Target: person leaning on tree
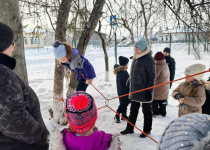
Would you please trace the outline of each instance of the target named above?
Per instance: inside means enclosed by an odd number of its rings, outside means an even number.
[[[131,67],[130,80],[130,92],[134,92],[140,90],[150,87],[154,86],[155,82],[155,64],[154,59],[152,56],[152,52],[145,39],[142,39],[135,43],[134,50],[134,54],[132,63]],[[150,132],[152,129],[152,104],[151,104],[153,100],[153,89],[152,89],[130,95],[131,103],[130,114],[128,119],[131,123],[135,125],[138,115],[139,109],[142,102],[142,109],[144,116],[144,122],[143,131],[147,134],[151,134]],[[119,132],[123,135],[130,133],[134,133],[134,127],[128,123],[127,124],[126,130]],[[139,135],[142,138],[146,137],[143,133]]]

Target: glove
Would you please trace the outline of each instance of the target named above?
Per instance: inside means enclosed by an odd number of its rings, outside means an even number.
[[[149,102],[150,101],[153,99],[153,91],[151,91],[147,90],[148,91],[145,91],[146,98]]]
[[[185,97],[184,95],[183,97],[183,95],[179,93],[175,95],[175,98],[178,100]]]

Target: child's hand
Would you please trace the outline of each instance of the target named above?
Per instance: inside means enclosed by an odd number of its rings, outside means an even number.
[[[181,104],[184,103],[184,98],[180,98],[182,99],[179,99],[179,103]]]
[[[93,79],[87,79],[86,82],[86,84],[92,84]]]

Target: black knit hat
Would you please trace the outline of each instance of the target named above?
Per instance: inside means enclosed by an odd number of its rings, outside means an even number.
[[[127,57],[119,56],[119,62],[120,66],[124,66],[128,64],[129,60]]]
[[[171,49],[168,47],[166,47],[163,52],[166,52],[170,54],[171,53]]]
[[[7,25],[1,22],[0,23],[0,52],[2,52],[8,48],[13,42],[14,36],[14,34],[11,28]]]

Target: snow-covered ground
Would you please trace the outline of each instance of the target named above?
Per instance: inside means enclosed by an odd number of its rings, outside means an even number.
[[[60,130],[65,127],[60,126],[53,121],[49,119],[48,109],[52,107],[54,68],[54,58],[52,50],[52,46],[51,48],[38,49],[26,49],[26,59],[29,82],[30,85],[34,90],[37,94],[39,98],[41,107],[42,115],[47,126],[50,132],[56,127],[60,128]],[[113,67],[115,63],[114,49],[112,48],[108,49],[109,63],[109,67],[110,71],[109,76],[109,82],[104,82],[105,76],[105,70],[104,55],[102,49],[97,49],[89,47],[88,46],[85,57],[91,62],[95,69],[97,77],[94,80],[93,84],[108,98],[116,97],[117,96],[115,75],[113,73]],[[210,58],[210,54],[205,53],[202,60],[195,60],[193,55],[187,55],[187,51],[188,47],[186,44],[177,43],[172,45],[172,57],[174,57],[176,62],[176,72],[175,79],[177,79],[184,76],[183,72],[184,72],[185,67],[195,63],[200,63],[205,64],[208,69],[210,66],[209,60]],[[156,150],[157,144],[148,138],[139,138],[140,131],[135,129],[135,133],[126,135],[120,136],[122,150]],[[169,95],[169,104],[167,107],[167,116],[163,118],[153,118],[153,128],[151,132],[151,137],[158,141],[164,129],[169,123],[177,117],[178,111],[178,102],[174,100]],[[121,121],[121,124],[116,124],[113,119],[115,115],[109,108],[103,108],[98,111],[99,116],[96,125],[99,129],[109,133],[118,133],[126,128],[126,121]],[[98,107],[104,106],[105,102],[104,98],[92,87],[90,85],[86,91],[94,97]],[[133,47],[118,47],[118,56],[123,55],[121,56],[130,57],[133,53]],[[158,51],[162,51],[169,44],[153,44],[152,47],[153,55]],[[136,126],[143,130],[143,118],[142,109],[140,109],[139,115],[137,121]],[[117,109],[119,103],[118,98],[114,100],[110,101],[109,106],[115,110]],[[170,91],[170,95],[174,88],[176,88],[181,81],[174,83]],[[204,77],[206,79],[210,76],[207,72]]]

